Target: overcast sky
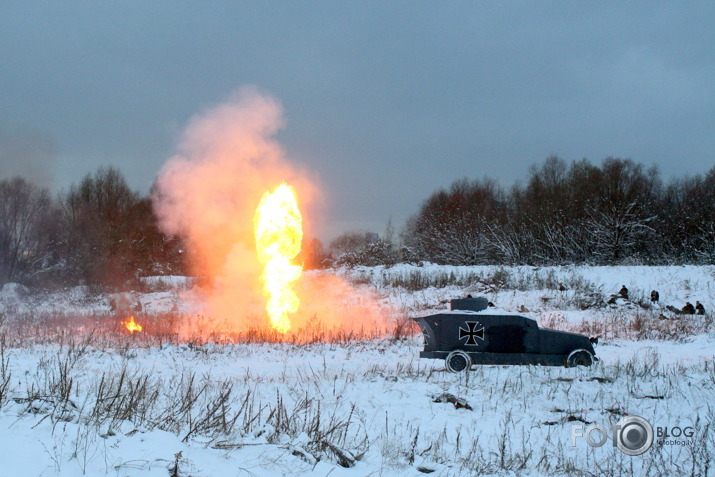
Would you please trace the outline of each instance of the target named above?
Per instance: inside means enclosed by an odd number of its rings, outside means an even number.
[[[24,174],[59,191],[101,165],[117,165],[137,191],[147,192],[162,164],[175,152],[176,140],[191,116],[222,101],[242,85],[252,84],[282,102],[287,124],[277,137],[290,157],[319,173],[330,205],[323,239],[350,229],[382,232],[390,217],[398,229],[431,193],[459,178],[489,176],[506,185],[527,178],[529,166],[555,153],[568,161],[587,158],[596,163],[611,155],[658,166],[665,177],[706,172],[715,162],[715,2],[384,2],[11,2],[0,0],[0,176]]]

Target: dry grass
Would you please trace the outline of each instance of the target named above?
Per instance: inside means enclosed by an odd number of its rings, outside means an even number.
[[[666,410],[693,387],[715,388],[715,363],[710,359],[695,367],[662,364],[653,351],[613,365],[599,364],[589,370],[588,378],[561,369],[480,367],[460,377],[448,375],[430,361],[414,359],[388,364],[376,362],[354,370],[329,365],[271,378],[275,393],[265,393],[267,378],[249,374],[240,377],[212,376],[181,367],[167,376],[133,364],[139,349],[149,353],[172,346],[194,359],[212,361],[212,354],[233,353],[237,347],[247,354],[273,344],[278,353],[293,354],[320,352],[328,348],[344,350],[349,357],[367,350],[382,353],[409,347],[408,355],[414,356],[420,348],[412,338],[417,330],[405,313],[386,328],[351,332],[324,329],[317,321],[287,336],[256,327],[239,333],[184,333],[182,325],[188,317],[170,313],[134,315],[145,331],[131,334],[119,323],[127,317],[114,314],[77,314],[45,312],[0,316],[0,408],[17,404],[23,413],[50,420],[55,425],[75,423],[78,430],[69,449],[47,449],[58,470],[68,451],[84,470],[103,437],[122,433],[126,435],[158,429],[175,434],[179,439],[228,452],[250,446],[269,446],[303,461],[308,467],[325,460],[344,467],[357,466],[368,452],[380,462],[383,475],[407,468],[444,475],[517,475],[529,469],[548,475],[630,475],[634,472],[651,475],[706,475],[713,472],[715,443],[711,427],[714,409],[704,407],[694,419],[698,419],[696,442],[678,453],[657,446],[637,461],[615,452],[609,459],[597,459],[593,453],[578,457],[567,445],[567,427],[573,420],[616,419],[632,411],[634,402],[655,401],[678,423],[679,409]],[[475,413],[501,416],[494,429],[450,425],[438,430],[399,419],[385,411],[384,424],[378,427],[367,418],[366,404],[335,399],[352,386],[375,381],[395,383],[395,388],[413,385],[442,388],[474,397]],[[656,310],[604,308],[594,312],[596,319],[571,324],[555,313],[541,325],[611,339],[683,341],[714,330],[712,315],[660,319]],[[510,275],[498,271],[488,278],[490,287],[519,286],[557,286],[554,278]],[[13,373],[13,351],[42,346],[36,369],[32,374]],[[104,353],[114,356],[121,365],[93,374],[86,371],[92,356]],[[562,404],[537,420],[526,411],[550,401]],[[168,467],[170,475],[186,475],[180,452]],[[576,276],[572,284],[584,287],[574,300],[591,292],[590,284],[579,284]],[[405,277],[417,286],[424,277]],[[456,282],[462,278],[448,276],[437,279]],[[462,277],[467,283],[476,277]]]
[[[560,324],[559,329],[581,333],[591,336],[599,336],[603,339],[622,339],[638,341],[647,340],[685,342],[697,336],[715,331],[715,321],[712,314],[704,315],[682,315],[665,318],[659,312],[652,310],[621,310],[615,309],[600,313],[597,319],[584,320],[577,324],[572,325]]]
[[[574,459],[574,451],[566,446],[570,421],[592,422],[594,413],[619,417],[623,412],[614,397],[625,391],[625,400],[663,399],[666,403],[682,394],[693,374],[715,386],[715,363],[706,360],[697,370],[680,365],[663,365],[653,351],[613,365],[597,365],[588,374],[598,376],[597,382],[567,370],[535,367],[479,367],[465,375],[452,379],[425,361],[416,360],[387,366],[375,364],[353,372],[338,366],[311,369],[310,374],[277,375],[272,396],[256,390],[265,383],[263,376],[217,377],[182,368],[168,378],[133,364],[134,354],[121,348],[135,338],[123,335],[124,343],[103,351],[95,346],[110,337],[93,334],[71,339],[62,334],[63,342],[44,347],[35,374],[23,378],[23,386],[4,385],[4,398],[22,406],[23,412],[49,419],[54,423],[76,423],[80,430],[68,449],[84,469],[102,437],[161,429],[173,433],[186,442],[196,441],[222,451],[239,450],[247,446],[268,446],[297,457],[309,466],[323,460],[345,467],[356,466],[371,448],[380,457],[384,475],[408,467],[445,475],[518,474],[528,469],[551,475],[623,475],[631,472],[632,460],[617,453],[604,460]],[[478,397],[474,412],[486,417],[494,413],[501,416],[494,430],[460,425],[428,430],[385,412],[384,426],[369,426],[363,403],[335,400],[345,389],[326,390],[340,382],[345,387],[376,380],[395,383],[396,388],[416,383],[450,387],[462,395]],[[708,430],[713,411],[702,410],[696,443],[679,454],[656,447],[639,460],[637,470],[653,475],[672,475],[673,469],[687,468],[690,475],[706,475],[713,464],[712,452],[715,446]],[[533,421],[525,411],[541,401],[562,402],[569,407],[552,408],[553,423]],[[398,341],[333,343],[334,348],[346,348],[357,355],[362,348],[395,349],[405,345]],[[87,374],[86,367],[98,352],[120,357],[118,368]],[[7,348],[0,339],[0,382],[13,364]],[[183,344],[184,353],[200,356],[210,350],[198,344]],[[180,455],[169,466],[175,475],[184,475]],[[212,346],[210,353],[225,353],[237,346]],[[658,387],[658,396],[650,396],[640,388],[645,385]],[[265,345],[243,343],[246,353]],[[537,431],[541,425],[553,430],[543,435]],[[602,387],[595,399],[588,388]],[[287,344],[282,346],[301,348],[312,344]],[[64,458],[59,448],[58,467]]]
[[[202,326],[203,318],[199,316],[182,315],[175,313],[134,313],[135,321],[144,328],[141,332],[130,333],[122,323],[128,316],[108,313],[92,314],[48,312],[14,314],[6,317],[3,328],[7,346],[16,347],[44,344],[72,345],[85,341],[99,348],[143,348],[156,346],[186,344],[201,345],[208,343],[223,344],[283,343],[295,345],[318,343],[348,344],[361,341],[390,338],[398,340],[414,336],[420,329],[404,315],[394,319],[384,327],[364,328],[348,331],[344,329],[328,329],[316,321],[286,334],[262,327],[250,327],[240,332],[212,330],[210,325]]]

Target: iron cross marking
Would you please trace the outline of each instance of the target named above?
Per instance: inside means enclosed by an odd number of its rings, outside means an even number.
[[[475,338],[478,338],[484,342],[484,328],[479,322],[475,321],[468,321],[464,323],[466,324],[469,329],[459,328],[459,339],[467,338],[465,345],[472,345],[476,346],[478,344]]]

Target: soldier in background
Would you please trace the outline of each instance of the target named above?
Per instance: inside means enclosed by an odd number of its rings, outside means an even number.
[[[654,302],[654,304],[659,302],[659,292],[655,290],[652,290],[650,295],[650,299],[653,304]]]
[[[696,303],[695,310],[696,310],[698,315],[703,315],[705,314],[705,310],[703,305],[698,301],[696,301]]]
[[[681,314],[685,314],[692,315],[696,312],[695,308],[690,302],[686,302],[685,306],[681,309]]]
[[[619,294],[620,297],[627,300],[628,298],[629,292],[625,285],[623,285],[618,294]]]

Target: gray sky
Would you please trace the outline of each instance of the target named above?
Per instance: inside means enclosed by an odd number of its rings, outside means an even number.
[[[146,193],[162,164],[174,153],[176,140],[190,116],[224,100],[234,89],[250,83],[279,99],[285,108],[286,126],[277,136],[290,157],[319,173],[330,204],[323,239],[350,229],[383,231],[389,218],[398,228],[433,191],[459,178],[488,175],[507,185],[527,177],[528,166],[554,153],[569,161],[586,157],[595,163],[610,155],[658,165],[664,177],[706,172],[715,162],[715,2],[703,2],[215,2],[0,2],[0,176],[21,173],[60,190],[101,165],[119,166],[135,189]]]

